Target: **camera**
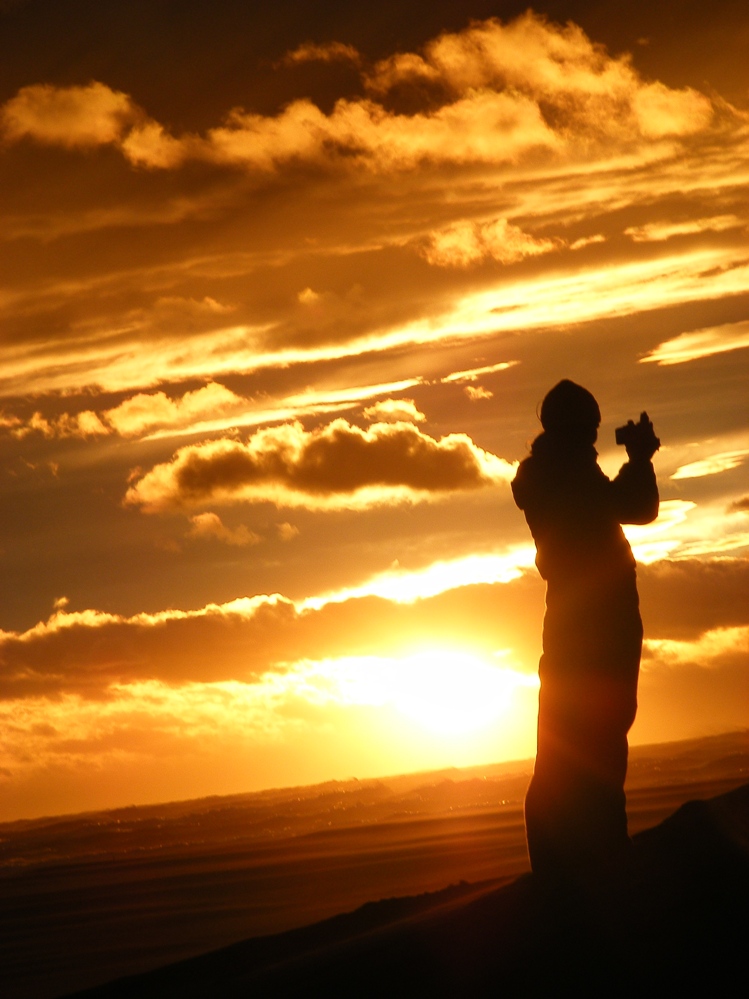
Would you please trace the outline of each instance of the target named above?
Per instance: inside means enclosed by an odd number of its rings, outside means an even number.
[[[649,458],[660,448],[660,441],[655,435],[652,423],[644,411],[636,424],[632,419],[623,426],[616,428],[615,433],[616,444],[625,447],[629,455]]]
[[[626,447],[636,445],[641,433],[641,428],[631,420],[628,423],[615,429],[615,440],[617,445]]]

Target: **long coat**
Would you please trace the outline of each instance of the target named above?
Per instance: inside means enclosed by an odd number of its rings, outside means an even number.
[[[577,445],[543,432],[534,442],[530,456],[521,463],[512,485],[515,502],[523,510],[537,548],[537,566],[547,585],[540,678],[537,758],[525,806],[528,845],[533,871],[555,874],[619,868],[629,852],[624,792],[627,758],[627,733],[635,718],[642,635],[633,555],[620,526],[624,523],[648,523],[657,516],[659,499],[653,464],[647,459],[629,460],[612,481],[599,468],[595,449],[589,444]]]

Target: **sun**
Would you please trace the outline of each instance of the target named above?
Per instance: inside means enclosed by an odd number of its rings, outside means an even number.
[[[496,752],[497,736],[506,746],[525,744],[525,732],[534,729],[538,677],[516,667],[512,650],[506,649],[484,654],[459,648],[421,647],[397,656],[351,656],[300,663],[283,678],[281,685],[303,701],[323,707],[333,705],[346,709],[373,709],[392,724],[399,719],[415,737],[418,731],[432,736],[431,744],[467,748],[492,733],[492,752]]]
[[[493,662],[472,653],[459,650],[425,649],[403,657],[399,662],[397,677],[393,677],[391,694],[392,704],[399,711],[421,727],[436,734],[454,736],[475,732],[494,724],[513,707],[515,694],[519,687],[536,685],[537,680],[505,665],[508,652],[495,653]]]

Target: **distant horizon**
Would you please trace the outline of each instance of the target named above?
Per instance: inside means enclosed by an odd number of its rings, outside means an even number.
[[[363,777],[329,778],[307,784],[275,786],[217,794],[209,794],[181,799],[150,801],[75,812],[66,812],[33,816],[20,816],[14,819],[0,820],[0,828],[7,825],[53,821],[59,818],[82,818],[106,813],[175,806],[185,806],[215,799],[220,800],[294,791],[299,790],[308,792],[331,785],[361,784],[434,777],[455,772],[484,771],[498,769],[527,768],[530,773],[534,762],[533,757],[455,766],[447,766],[430,769],[381,774]],[[749,753],[749,727],[742,729],[653,743],[635,743],[630,745],[630,757],[656,749],[693,743],[697,744],[725,738],[747,738],[747,749]]]

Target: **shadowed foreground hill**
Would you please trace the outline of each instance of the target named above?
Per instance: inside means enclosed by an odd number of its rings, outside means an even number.
[[[306,928],[251,940],[196,958],[78,994],[93,999],[262,996],[380,996],[397,993],[418,996],[556,995],[560,989],[597,996],[649,994],[662,989],[665,994],[732,994],[743,978],[749,914],[749,788],[749,784],[707,801],[690,801],[659,826],[636,835],[637,879],[627,896],[573,897],[545,890],[530,874],[507,884],[462,885],[415,898],[384,900]]]

